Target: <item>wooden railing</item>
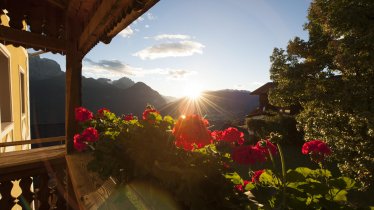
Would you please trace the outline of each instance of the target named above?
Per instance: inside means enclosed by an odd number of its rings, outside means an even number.
[[[0,153],[0,210],[21,209],[38,209],[42,210],[47,209],[76,209],[76,202],[74,194],[70,187],[66,166],[65,153],[65,145],[52,146],[14,152]],[[24,144],[31,144],[64,141],[65,137],[55,137],[53,138],[32,140],[15,142],[1,143],[0,147],[13,146]]]
[[[54,137],[38,139],[26,140],[17,141],[9,142],[0,143],[0,147],[16,146],[18,145],[31,144],[35,144],[52,143],[56,143],[63,144],[65,141],[65,137],[63,136],[59,136],[61,137]]]

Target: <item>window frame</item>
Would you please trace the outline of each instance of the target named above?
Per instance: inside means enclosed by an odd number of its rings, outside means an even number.
[[[14,124],[14,118],[13,114],[14,106],[12,98],[13,92],[12,85],[12,81],[11,62],[11,55],[7,48],[2,44],[0,44],[0,56],[4,56],[7,60],[7,68],[9,76],[8,81],[9,79],[9,93],[10,99],[9,103],[10,115],[10,121],[4,121],[4,123],[1,119],[1,112],[2,114],[1,107],[0,108],[0,141],[2,141],[2,138],[11,131],[13,130]]]

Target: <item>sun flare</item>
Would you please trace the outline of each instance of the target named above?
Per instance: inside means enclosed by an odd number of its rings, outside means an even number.
[[[199,88],[192,86],[193,87],[186,88],[185,91],[185,96],[189,98],[189,99],[193,99],[194,100],[199,99],[202,93],[202,90]]]

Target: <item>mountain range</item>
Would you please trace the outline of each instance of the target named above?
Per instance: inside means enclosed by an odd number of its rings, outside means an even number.
[[[199,114],[209,120],[210,124],[214,126],[214,129],[220,129],[225,124],[229,124],[233,122],[233,121],[238,122],[242,121],[246,115],[258,107],[258,96],[250,95],[250,91],[240,90],[235,90],[225,89],[227,90],[210,91],[206,91],[202,93],[200,97],[196,99],[192,99],[185,97],[169,103],[161,108],[161,113],[170,115],[176,118],[182,115],[193,114]]]
[[[207,101],[202,105],[198,105],[198,101],[194,101],[194,106],[190,105],[187,113],[186,110],[186,104],[191,103],[188,98],[182,98],[177,100],[173,97],[163,96],[143,82],[135,82],[126,77],[113,81],[103,78],[97,79],[82,77],[82,104],[90,110],[95,111],[103,107],[107,108],[118,114],[132,113],[139,117],[149,103],[160,110],[162,114],[169,114],[175,117],[198,110],[198,107],[203,107],[201,114],[206,115],[209,120],[218,121],[232,120],[242,118],[247,114],[258,106],[258,97],[250,95],[249,91],[228,90],[212,91],[208,91],[203,93],[200,101]],[[30,56],[29,68],[30,70],[30,103],[31,125],[63,124],[65,120],[65,72],[62,71],[58,63],[55,61],[37,56]]]

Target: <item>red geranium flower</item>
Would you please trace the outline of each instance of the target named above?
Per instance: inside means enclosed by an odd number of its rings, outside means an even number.
[[[212,142],[211,132],[206,127],[210,124],[207,120],[203,118],[198,115],[190,115],[184,116],[179,118],[174,127],[172,132],[175,137],[175,143],[177,147],[181,147],[185,149],[190,151],[194,149],[194,147],[200,148]]]
[[[97,115],[98,113],[99,118],[103,118],[104,116],[104,110],[106,112],[110,112],[110,110],[106,108],[102,108],[98,110]]]
[[[222,140],[230,143],[234,143],[236,142],[240,145],[244,143],[244,133],[239,131],[238,129],[233,127],[230,127],[223,131],[222,136]]]
[[[243,184],[242,186],[241,184],[235,185],[235,189],[236,189],[241,192],[243,192],[247,184],[251,182],[247,180],[245,180],[244,179]]]
[[[277,153],[277,147],[272,143],[268,140],[261,140],[256,143],[256,147],[265,153],[266,156],[269,156],[269,151],[271,152],[272,156],[276,155]]]
[[[263,162],[266,160],[265,157],[264,153],[259,149],[256,147],[248,145],[243,145],[245,146],[239,146],[235,148],[234,149],[231,156],[234,161],[235,162],[239,164],[252,165],[256,163],[257,162]]]
[[[327,156],[331,155],[332,152],[328,145],[324,142],[320,140],[311,140],[313,141],[306,142],[302,147],[302,153],[311,155],[312,159],[317,162],[319,162],[323,160],[325,156]]]
[[[99,133],[98,132],[95,128],[91,127],[89,127],[85,129],[82,134],[83,139],[88,142],[93,142],[97,141],[99,137]]]
[[[82,136],[80,134],[76,134],[75,136],[74,134],[74,148],[80,152],[84,150],[87,146],[87,145],[83,140]]]
[[[156,109],[148,108],[143,112],[142,116],[143,120],[146,120],[151,123],[154,123],[156,119],[156,116],[160,114]]]
[[[235,189],[241,192],[243,192],[243,185],[239,184],[237,185],[235,185]]]
[[[223,132],[224,131],[216,130],[212,132],[211,135],[214,140],[219,141],[223,139]]]
[[[124,116],[124,120],[127,121],[134,120],[134,118],[133,114],[129,114]]]
[[[262,174],[265,170],[257,170],[257,172],[256,170],[252,176],[252,183],[260,182],[259,181],[259,179]]]
[[[81,122],[85,122],[89,120],[93,119],[93,113],[91,112],[87,109],[83,107],[77,107],[79,108],[75,108],[75,117],[76,121]]]

